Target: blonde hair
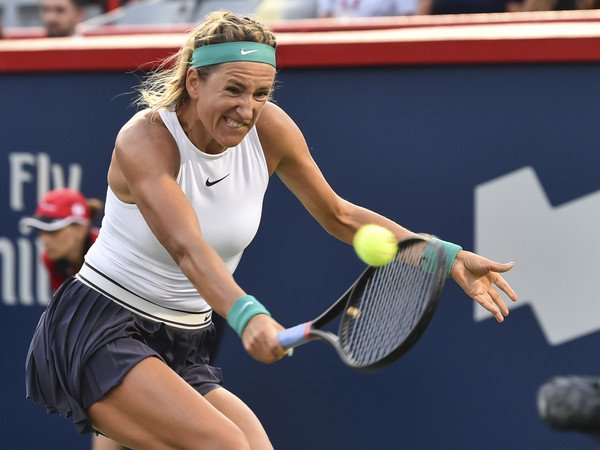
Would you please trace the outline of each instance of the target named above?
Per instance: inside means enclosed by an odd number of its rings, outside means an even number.
[[[147,79],[142,82],[138,89],[139,95],[136,105],[143,107],[149,106],[158,109],[176,109],[186,101],[189,97],[186,87],[186,78],[194,49],[202,46],[229,42],[250,41],[264,44],[276,47],[276,39],[273,33],[263,24],[257,20],[249,17],[240,17],[230,12],[213,12],[206,17],[203,23],[191,31],[186,41],[179,51],[162,62],[157,71],[150,74]],[[214,70],[214,65],[196,69],[201,77],[205,77]]]

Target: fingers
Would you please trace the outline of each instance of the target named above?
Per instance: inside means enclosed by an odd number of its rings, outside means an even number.
[[[498,322],[503,322],[509,311],[499,292],[494,287],[503,292],[513,301],[517,301],[517,296],[515,292],[500,274],[511,270],[514,266],[513,262],[504,264],[498,263],[475,254],[469,254],[467,251],[466,255],[470,258],[463,258],[463,267],[467,270],[462,272],[458,270],[453,274],[455,279],[471,297],[494,316]]]
[[[251,319],[244,330],[242,337],[242,341],[245,349],[254,359],[267,364],[273,363],[283,358],[288,352],[281,346],[276,334],[284,328],[269,316],[263,314],[259,314]]]
[[[268,363],[267,361],[268,364],[276,362],[284,358],[288,353],[288,351],[283,349],[284,348],[279,348],[272,351],[272,358]]]
[[[478,302],[478,303],[492,314],[499,323],[504,322],[504,316],[498,305],[494,302],[489,293],[484,293],[486,294],[481,294],[473,298]],[[500,302],[503,304],[504,303],[500,298]],[[506,305],[503,307],[506,308]]]
[[[488,260],[489,262],[488,269],[491,271],[499,273],[503,273],[507,272],[513,268],[514,266],[514,262],[506,263],[499,263],[492,261]]]
[[[498,292],[495,289],[491,288],[488,292],[489,295],[494,304],[495,304],[500,311],[503,316],[508,316],[509,312],[508,308]]]
[[[275,344],[271,345],[265,342],[252,342],[246,347],[246,351],[255,359],[263,363],[267,364],[271,364],[278,361],[288,354],[288,351],[282,348],[279,344]]]
[[[503,279],[503,277],[498,274],[497,277],[496,281],[494,283],[497,287],[503,291],[513,302],[517,301],[517,295],[507,282]]]
[[[492,313],[498,322],[503,322],[505,317],[509,314],[509,310],[506,304],[498,292],[490,285],[486,293],[475,296],[474,299],[487,310]],[[512,301],[516,301],[517,299],[516,295],[512,289],[508,284],[498,273],[494,284],[509,296]]]

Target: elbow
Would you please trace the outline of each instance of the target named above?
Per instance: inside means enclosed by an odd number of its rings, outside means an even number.
[[[326,231],[333,236],[347,243],[351,243],[357,228],[354,218],[352,204],[340,198],[339,202],[331,208],[330,214],[320,222]]]
[[[184,236],[175,234],[170,234],[162,238],[160,236],[158,239],[174,261],[181,268],[185,263],[185,261],[189,260],[192,254],[200,254],[202,245],[207,245],[201,240],[194,240]],[[199,244],[189,245],[194,242],[198,242]]]

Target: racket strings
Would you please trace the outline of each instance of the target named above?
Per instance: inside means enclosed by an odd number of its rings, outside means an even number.
[[[346,313],[342,321],[340,332],[340,343],[349,356],[359,366],[367,366],[383,359],[396,350],[408,337],[422,316],[427,305],[427,299],[437,276],[430,266],[423,268],[420,263],[426,243],[419,243],[400,250],[394,261],[375,271],[373,276],[367,283],[361,296]]]

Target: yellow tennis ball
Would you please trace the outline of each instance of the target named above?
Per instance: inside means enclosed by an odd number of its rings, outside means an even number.
[[[387,264],[393,260],[397,252],[397,241],[393,233],[386,228],[373,224],[369,224],[361,227],[356,233],[353,240],[354,249],[361,260],[369,265],[377,267]]]

